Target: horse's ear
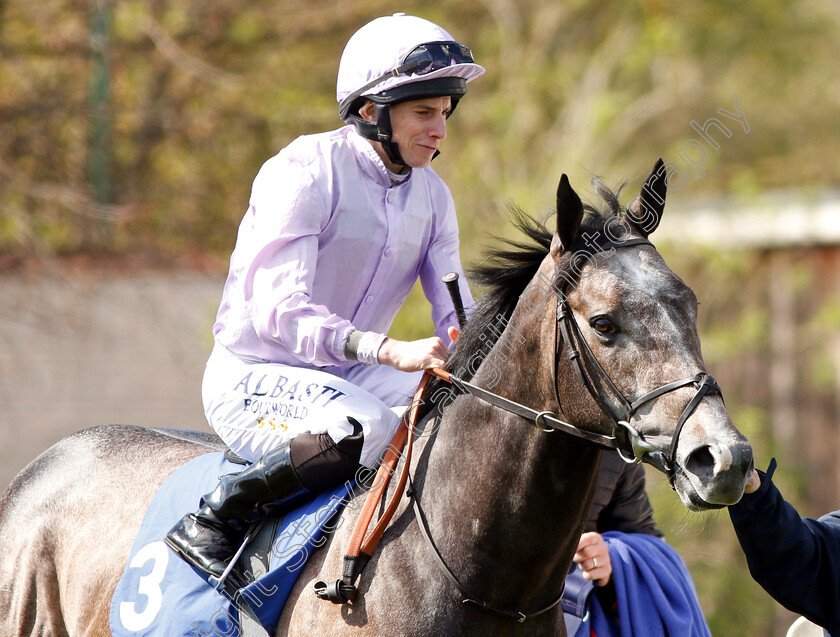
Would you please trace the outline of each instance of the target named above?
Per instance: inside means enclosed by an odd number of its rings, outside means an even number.
[[[557,233],[563,250],[570,250],[575,242],[583,216],[583,206],[579,197],[570,185],[567,175],[563,174],[558,185],[557,196]]]
[[[666,180],[667,174],[663,160],[659,157],[651,173],[646,180],[639,196],[631,205],[627,213],[626,220],[645,238],[655,231],[661,220],[664,209],[667,187]]]

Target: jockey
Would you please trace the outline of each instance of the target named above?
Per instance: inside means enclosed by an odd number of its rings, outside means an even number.
[[[317,493],[350,480],[361,466],[375,468],[400,424],[393,408],[409,404],[423,369],[443,365],[457,322],[442,276],[461,271],[456,213],[450,191],[430,166],[446,133],[447,119],[467,90],[466,83],[485,72],[468,50],[439,26],[417,17],[396,14],[374,20],[350,37],[339,64],[337,87],[340,117],[349,125],[331,132],[300,137],[264,164],[255,179],[247,211],[241,223],[213,332],[215,344],[205,370],[202,390],[205,413],[212,428],[232,450],[253,464],[238,474],[224,476],[214,491],[202,497],[199,510],[184,517],[168,534],[165,542],[189,564],[218,579],[252,523],[270,513],[286,511]],[[418,276],[431,307],[437,336],[409,342],[385,336]],[[473,302],[465,284],[461,291],[468,309]]]

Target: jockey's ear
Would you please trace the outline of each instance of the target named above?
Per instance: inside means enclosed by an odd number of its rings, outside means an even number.
[[[556,199],[557,203],[557,233],[562,251],[571,250],[577,237],[579,229],[583,216],[583,206],[581,200],[570,184],[567,175],[563,174],[559,182]]]

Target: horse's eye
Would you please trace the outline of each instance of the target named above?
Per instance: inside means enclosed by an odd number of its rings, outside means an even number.
[[[591,324],[594,329],[599,333],[603,335],[611,335],[617,331],[617,329],[613,323],[609,320],[603,317],[600,317],[593,320]]]

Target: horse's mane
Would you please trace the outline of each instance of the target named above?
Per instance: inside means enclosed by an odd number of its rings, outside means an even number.
[[[502,246],[488,251],[487,258],[467,272],[469,280],[484,291],[458,341],[457,346],[447,362],[446,368],[464,380],[468,379],[495,343],[501,330],[488,328],[494,323],[498,326],[502,316],[505,322],[509,319],[522,293],[534,278],[540,266],[548,254],[554,233],[547,226],[548,219],[537,220],[518,208],[510,207],[509,213],[512,223],[527,238],[523,240],[500,239]],[[591,237],[605,237],[604,227],[611,218],[626,214],[619,200],[620,189],[612,191],[598,177],[593,177],[592,185],[603,201],[602,209],[584,203],[584,214],[577,240],[570,253],[588,249],[581,238],[585,232]],[[556,274],[570,280],[569,272],[571,261],[567,257]]]

